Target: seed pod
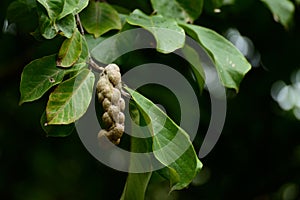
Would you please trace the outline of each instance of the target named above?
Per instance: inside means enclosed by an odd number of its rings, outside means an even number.
[[[112,119],[106,111],[102,116],[102,120],[105,125],[105,126],[110,127],[114,124],[114,123]]]
[[[114,144],[118,145],[120,142],[120,138],[118,138],[113,135],[107,135],[107,138]]]
[[[106,66],[105,69],[107,71],[113,71],[120,72],[120,71],[119,67],[115,64],[110,64]]]
[[[111,103],[108,98],[105,98],[102,103],[102,105],[103,109],[107,111],[111,105]]]
[[[120,109],[120,111],[124,111],[125,109],[125,102],[123,98],[120,98],[118,104],[118,105]]]
[[[121,81],[121,76],[120,72],[109,72],[111,73],[107,73],[109,80],[114,86],[118,85]]]
[[[118,118],[116,123],[123,124],[124,124],[125,120],[125,116],[124,113],[120,112],[118,114]]]
[[[116,127],[114,129],[119,132],[122,132],[123,134],[124,130],[124,125],[120,124],[116,124]]]
[[[102,75],[101,75],[98,82],[97,83],[96,88],[98,92],[101,92],[109,83],[106,76]]]
[[[107,86],[103,87],[103,91],[102,89],[101,92],[103,95],[104,96],[110,100],[111,100],[113,87],[110,85],[105,85]]]
[[[114,126],[110,131],[109,129],[108,133],[113,139],[114,137],[114,140],[121,137],[124,131],[124,126],[120,125],[121,124],[116,124],[116,126]]]
[[[119,144],[122,135],[124,131],[125,116],[123,112],[125,108],[125,102],[121,95],[122,84],[121,83],[121,76],[119,67],[115,64],[111,64],[106,66],[101,74],[98,82],[96,87],[98,100],[101,104],[104,112],[102,116],[102,120],[104,125],[105,125],[105,129],[101,130],[98,135],[99,138],[105,135],[111,142],[115,144]]]
[[[121,97],[120,89],[119,91],[117,88],[113,88],[112,96],[111,99],[111,103],[114,105],[118,105],[119,100]]]
[[[118,66],[114,64],[112,64],[108,65],[105,69],[105,71],[109,80],[114,86],[118,85],[121,81],[121,76],[120,71]]]
[[[120,112],[120,110],[118,106],[111,105],[108,110],[108,112],[109,116],[114,120],[115,123],[117,121],[119,112]]]
[[[122,89],[122,83],[121,82],[119,83],[116,85],[115,84],[115,88],[116,88],[121,91]]]
[[[101,103],[104,99],[105,98],[101,92],[99,92],[98,94],[97,92],[98,101]]]
[[[104,129],[103,129],[99,131],[98,135],[98,139],[99,139],[104,136],[107,136],[108,134],[108,132]]]

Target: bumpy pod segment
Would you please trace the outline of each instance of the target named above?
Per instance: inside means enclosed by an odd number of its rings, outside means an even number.
[[[102,120],[105,128],[101,130],[98,134],[98,138],[105,136],[114,144],[119,144],[122,135],[124,131],[124,125],[125,117],[123,112],[125,108],[125,102],[121,95],[121,87],[122,89],[121,80],[121,76],[119,67],[115,64],[108,64],[100,75],[100,77],[96,87],[98,100],[101,105],[102,105],[104,112],[102,116]]]

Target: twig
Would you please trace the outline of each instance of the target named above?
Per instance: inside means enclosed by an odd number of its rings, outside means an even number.
[[[98,71],[102,72],[104,69],[104,67],[100,67],[93,59],[91,56],[89,59],[89,66],[96,71]]]
[[[74,15],[76,16],[76,22],[79,27],[80,32],[83,36],[84,34],[84,30],[82,25],[81,22],[79,15],[79,14]]]
[[[123,87],[121,90],[121,94],[125,97],[129,99],[133,98],[132,97],[129,93],[124,90],[123,88],[127,87],[129,87],[124,83],[123,82]]]

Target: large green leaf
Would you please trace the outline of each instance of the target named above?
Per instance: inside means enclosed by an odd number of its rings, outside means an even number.
[[[80,12],[86,7],[87,7],[89,0],[63,0],[64,4],[63,8],[61,13],[59,14],[58,19],[60,19],[70,14],[76,14]]]
[[[75,128],[75,124],[73,123],[65,125],[51,125],[47,124],[46,112],[45,111],[41,117],[40,122],[40,123],[43,129],[46,133],[47,137],[64,137],[68,136],[73,132]]]
[[[289,0],[260,0],[263,2],[267,5],[273,14],[274,18],[275,21],[280,22],[286,29],[290,25],[293,19],[293,16],[295,11],[295,7],[293,3]]]
[[[84,69],[75,76],[61,83],[50,95],[49,100],[47,104],[46,111],[48,124],[69,124],[75,121],[81,117],[86,111],[88,107],[92,97],[93,87],[95,78],[93,73],[89,69]]]
[[[120,199],[123,200],[128,200],[137,199],[141,200],[144,199],[146,191],[152,172],[147,172],[143,173],[129,173],[126,182],[122,195]],[[131,144],[130,151],[133,152],[151,152],[151,140],[144,139],[146,138],[140,139],[133,137],[131,139]],[[140,125],[144,123],[144,119],[134,102],[130,102],[129,106],[130,114],[135,124]],[[134,156],[130,156],[130,164],[129,168],[133,168],[137,165],[142,165],[146,163],[139,163],[142,161],[137,160],[136,161]],[[145,135],[148,134],[141,131],[139,126],[136,126],[132,125],[132,132],[135,132],[140,131],[138,132]],[[147,156],[147,154],[144,155]]]
[[[58,33],[68,38],[70,38],[73,34],[76,27],[76,25],[75,18],[73,14],[70,14],[61,19],[57,20],[51,20],[48,16],[43,9],[38,9],[39,19],[39,31],[42,36],[47,39],[51,39],[55,37]]]
[[[61,19],[70,14],[76,14],[80,12],[82,10],[88,5],[88,0],[37,0],[46,10],[50,19],[53,21],[57,19]]]
[[[181,24],[185,29],[189,35],[190,35],[200,43],[206,50],[210,55],[215,65],[223,85],[229,88],[234,88],[237,92],[241,81],[246,73],[251,69],[251,65],[249,63],[239,50],[235,46],[222,36],[212,30],[202,27],[194,25],[185,24]]]
[[[84,36],[88,45],[89,50],[90,52],[98,45],[106,39],[108,38],[102,37],[95,38],[93,35],[89,34],[85,34]]]
[[[76,23],[75,18],[73,14],[70,14],[65,17],[61,19],[56,21],[55,25],[57,30],[56,31],[60,33],[62,35],[68,38],[71,38],[73,34],[76,27]]]
[[[48,17],[46,13],[40,10],[38,10],[39,18],[39,31],[42,36],[47,39],[52,39],[56,36],[57,32],[57,30],[55,26],[53,21],[51,21],[49,17]]]
[[[182,52],[184,56],[185,60],[187,60],[190,62],[191,66],[191,68],[196,78],[200,91],[204,88],[205,82],[205,75],[204,71],[199,54],[198,53],[195,49],[190,46],[186,44],[182,49]]]
[[[57,61],[57,66],[65,67],[69,67],[71,66],[77,61],[81,54],[82,48],[82,37],[78,30],[76,29],[73,34],[71,38],[65,40],[62,45],[59,51]]]
[[[178,190],[183,188],[187,186],[193,179],[199,170],[201,169],[202,165],[198,158],[187,133],[182,129],[175,124],[164,112],[152,102],[140,94],[128,88],[125,89],[129,92],[141,111],[150,122],[148,125],[148,127],[153,139],[153,143],[152,147],[154,155],[163,165],[167,166],[170,172],[170,181],[172,185],[172,190]]]
[[[87,68],[88,64],[89,54],[88,46],[86,41],[84,37],[82,37],[82,48],[81,55],[80,55],[78,60],[77,61],[71,68],[67,68],[65,74],[69,74],[71,73],[76,75],[77,72],[82,70],[83,68]]]
[[[165,53],[169,53],[174,51],[184,46],[185,38],[185,34],[183,29],[177,25],[176,21],[171,19],[165,18],[164,17],[160,15],[152,16],[148,16],[144,14],[144,13],[137,9],[127,18],[127,22],[132,25],[140,26],[147,30],[151,32],[155,38],[157,42],[157,50],[160,52]]]
[[[75,8],[75,12],[76,14],[80,13],[83,9],[87,7],[89,3],[89,0],[77,0],[77,2]],[[71,1],[73,0],[69,0]]]
[[[144,173],[129,173],[127,178],[125,186],[121,197],[120,200],[131,200],[135,199],[142,200],[144,199],[147,187],[152,173],[150,172],[146,172]]]
[[[149,48],[154,46],[150,44],[154,44],[153,38],[147,38],[143,40],[144,34],[149,34],[144,30],[137,29],[133,29],[127,31],[121,32],[110,37],[102,37],[94,39],[90,38],[88,42],[91,54],[91,56],[99,62],[104,64],[108,64],[114,62],[121,55],[130,51],[137,49],[141,49],[147,47]]]
[[[159,14],[164,16],[168,18],[174,18],[177,20],[191,23],[201,15],[203,4],[203,0],[151,0],[152,5],[154,10]]]
[[[70,38],[73,34],[76,27],[76,23],[74,14],[75,14],[77,9],[83,9],[85,4],[85,0],[83,0],[71,1],[73,7],[70,6],[70,0],[52,1],[53,0],[47,1],[41,0],[40,2],[46,9],[42,8],[40,4],[38,7],[39,19],[39,25],[40,23],[39,30],[41,34],[41,35],[47,39],[51,39],[53,38],[58,34],[62,35],[68,38]],[[61,11],[58,9],[56,9],[57,5],[61,5],[60,4],[64,5],[64,9],[62,12],[64,13],[58,13]],[[76,1],[78,3],[83,3],[83,5],[75,5]],[[46,13],[47,10],[48,14]],[[56,3],[59,2],[61,3]],[[67,10],[65,9],[68,8]]]
[[[82,25],[88,33],[93,34],[96,38],[109,31],[115,29],[120,29],[122,28],[121,23],[121,21],[117,12],[113,7],[106,3],[97,1],[90,1],[90,2],[87,8],[85,9],[80,13]]]
[[[64,6],[64,0],[36,0],[46,9],[47,13],[51,20],[55,20],[59,15],[61,13]]]
[[[20,104],[27,102],[33,101],[38,99],[47,91],[53,86],[60,83],[63,79],[64,75],[64,70],[56,67],[56,55],[52,55],[44,57],[37,59],[26,65],[22,73],[21,78],[20,89],[21,95]]]

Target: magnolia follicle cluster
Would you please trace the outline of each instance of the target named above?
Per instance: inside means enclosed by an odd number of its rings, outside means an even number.
[[[122,135],[124,131],[124,125],[125,117],[123,112],[125,108],[125,102],[121,95],[121,91],[122,87],[120,69],[116,64],[108,64],[100,75],[100,77],[96,87],[97,91],[98,102],[102,105],[104,112],[102,116],[102,120],[105,127],[98,133],[98,138],[105,136],[114,144],[119,144]]]

